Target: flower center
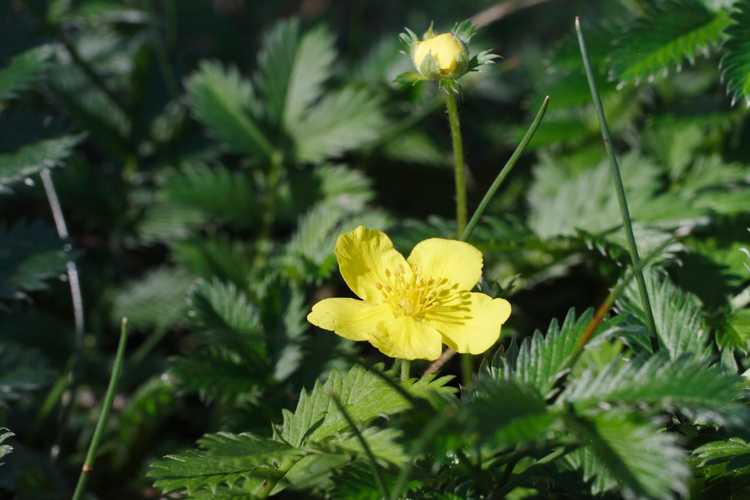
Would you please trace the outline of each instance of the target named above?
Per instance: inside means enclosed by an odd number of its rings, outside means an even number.
[[[408,316],[418,319],[437,319],[459,321],[467,320],[466,312],[470,310],[470,291],[460,290],[458,284],[450,282],[447,278],[436,279],[422,277],[416,269],[409,278],[401,269],[395,272],[386,269],[384,280],[375,286],[385,294],[385,299],[396,316]]]

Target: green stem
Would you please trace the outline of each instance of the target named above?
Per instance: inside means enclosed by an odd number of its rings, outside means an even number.
[[[101,411],[92,437],[80,475],[73,495],[72,500],[80,500],[84,492],[89,476],[91,475],[99,444],[103,434],[113,402],[118,382],[121,374],[128,334],[127,325],[127,319],[123,318],[121,326],[121,333],[109,383],[102,405]]]
[[[461,236],[464,241],[468,240],[472,232],[484,213],[493,197],[515,166],[528,145],[534,136],[543,119],[549,104],[549,96],[546,96],[533,121],[509,159],[500,171],[482,199],[465,228]]]
[[[376,483],[381,493],[381,498],[385,499],[388,498],[388,492],[375,456],[366,440],[362,434],[338,397],[335,393],[331,393],[331,397],[338,410],[341,413],[357,439],[369,460]]]
[[[401,367],[401,373],[400,371],[401,376],[401,380],[404,381],[408,380],[410,377],[410,368],[411,362],[408,360],[401,360],[400,369]]]
[[[463,144],[461,130],[456,98],[455,94],[448,91],[445,95],[445,99],[448,115],[451,133],[454,157],[454,168],[456,215],[457,236],[460,238],[463,233],[467,223],[467,201],[465,169],[463,151]],[[463,354],[461,357],[462,379],[464,384],[468,386],[471,382],[473,371],[473,360],[470,354]]]
[[[596,84],[590,60],[581,27],[580,18],[576,17],[575,24],[580,50],[594,105],[600,125],[604,145],[610,160],[611,172],[614,182],[626,234],[629,251],[633,267],[636,273],[636,278],[643,307],[646,313],[650,329],[658,339],[655,323],[646,285],[641,266],[630,214],[620,168],[615,151],[600,96]]]
[[[463,153],[463,143],[455,93],[446,92],[445,98],[451,133],[454,157],[454,170],[456,201],[456,214],[457,234],[459,238],[462,235],[467,222],[467,201],[466,188],[465,169]]]

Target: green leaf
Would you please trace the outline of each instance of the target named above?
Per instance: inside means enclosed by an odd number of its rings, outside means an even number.
[[[666,347],[670,357],[674,359],[686,353],[701,358],[710,356],[708,328],[702,304],[696,296],[675,286],[663,270],[650,267],[644,271],[645,280],[659,340]],[[635,282],[631,282],[617,303],[619,309],[632,315],[638,322],[632,326],[648,332],[646,314],[642,307],[639,293]],[[653,336],[653,332],[647,333]]]
[[[576,319],[575,311],[571,308],[560,326],[556,319],[551,321],[545,336],[537,330],[531,338],[524,339],[518,350],[511,350],[505,355],[499,352],[491,363],[489,368],[491,376],[499,380],[514,381],[534,388],[542,398],[548,398],[551,394],[556,381],[567,372],[566,364],[575,351],[578,340],[593,316],[593,310],[589,309],[580,317]]]
[[[166,493],[184,490],[190,495],[227,492],[224,490],[237,490],[252,493],[265,481],[276,481],[283,477],[288,462],[296,460],[301,452],[283,443],[257,437],[248,433],[237,434],[220,433],[206,435],[198,441],[199,450],[191,450],[180,454],[170,455],[152,464],[148,476],[154,479],[154,485]]]
[[[709,442],[693,450],[693,454],[697,462],[697,467],[701,475],[709,479],[715,479],[723,477],[736,477],[745,476],[750,473],[750,444],[739,438],[730,438],[726,440]]]
[[[299,19],[291,18],[279,22],[264,36],[261,49],[258,55],[258,74],[255,79],[259,90],[263,95],[263,100],[268,118],[273,124],[280,125],[284,118],[290,80],[293,72],[300,39]]]
[[[732,96],[734,100],[745,99],[746,103],[750,103],[750,5],[746,2],[738,2],[731,14],[731,24],[727,30],[727,40],[723,46],[723,55],[720,65],[722,72],[722,76],[727,86],[727,92]]]
[[[295,55],[293,67],[290,76],[284,112],[284,124],[287,129],[291,129],[304,115],[312,104],[319,99],[322,94],[324,84],[330,77],[337,54],[334,45],[334,40],[329,30],[323,27],[319,27],[307,33],[303,36]]]
[[[267,157],[272,154],[273,148],[256,124],[250,112],[254,105],[253,89],[249,81],[242,78],[237,69],[224,67],[218,62],[205,62],[200,65],[199,70],[190,77],[186,84],[191,108],[194,115],[213,135],[233,152],[253,156],[262,155]]]
[[[9,454],[13,451],[13,447],[11,445],[5,444],[5,441],[15,436],[15,434],[6,428],[0,428],[0,459],[1,459]]]
[[[190,315],[194,323],[201,328],[208,330],[220,332],[229,332],[243,337],[248,341],[257,342],[260,334],[260,321],[259,312],[246,295],[232,283],[223,283],[217,280],[209,282],[201,282],[192,291],[190,301]]]
[[[548,429],[557,417],[554,413],[548,412],[544,401],[535,390],[511,380],[494,380],[485,377],[479,383],[475,392],[464,408],[471,429],[476,432],[482,442],[490,441],[495,445],[504,447],[543,440]]]
[[[44,46],[28,50],[15,56],[10,62],[8,66],[0,70],[0,110],[4,102],[14,98],[38,81],[49,67],[48,60],[51,52],[48,47]]]
[[[729,17],[725,11],[712,12],[698,0],[667,0],[647,2],[646,11],[642,17],[633,21],[615,42],[615,49],[611,55],[611,69],[615,79],[621,82],[636,82],[659,75],[666,75],[672,67],[679,70],[686,59],[692,63],[699,53],[707,53],[710,48],[719,44],[722,40],[722,36],[729,23]]]
[[[0,228],[0,298],[23,297],[23,291],[34,291],[44,289],[48,281],[59,276],[65,272],[67,262],[76,256],[66,252],[63,243],[53,228],[41,222],[20,222],[7,229]]]
[[[290,132],[296,144],[298,158],[305,162],[317,162],[327,158],[335,157],[345,152],[366,144],[379,137],[385,125],[385,119],[381,111],[381,100],[366,90],[349,87],[331,94],[326,97],[316,106],[311,109],[304,118],[290,127]]]
[[[36,174],[46,168],[52,168],[60,166],[72,153],[74,148],[83,140],[83,135],[71,135],[58,138],[45,140],[24,146],[12,153],[0,154],[0,185],[13,183]]]
[[[131,283],[115,295],[112,319],[118,323],[122,317],[127,317],[130,325],[136,329],[154,329],[162,332],[177,323],[182,319],[186,310],[186,294],[193,281],[192,277],[179,270],[167,268],[158,268]]]
[[[581,470],[585,481],[591,481],[591,492],[596,495],[617,489],[627,497],[672,498],[673,491],[686,495],[689,472],[684,453],[676,444],[677,439],[675,435],[662,431],[655,423],[638,419],[632,415],[607,413],[592,418],[568,417],[566,424],[583,448],[566,456],[566,460],[575,468]]]
[[[213,221],[217,219],[243,226],[253,224],[253,216],[258,210],[256,203],[256,191],[248,175],[235,172],[223,167],[211,167],[201,164],[186,165],[178,172],[168,178],[163,190],[167,202],[189,209],[197,210],[206,216],[205,218]]]
[[[199,394],[202,400],[207,403],[217,401],[235,404],[258,404],[261,391],[259,384],[268,377],[268,365],[255,359],[251,359],[231,350],[218,347],[208,347],[196,352],[173,360],[170,365],[170,372],[182,388]]]
[[[11,342],[0,343],[0,406],[4,405],[11,401],[19,399],[24,393],[36,390],[51,382],[53,374],[48,365],[47,361],[38,351],[25,348]]]
[[[743,380],[737,375],[728,373],[716,366],[710,366],[689,356],[672,359],[657,355],[641,363],[637,360],[626,361],[619,359],[597,373],[593,370],[588,370],[569,384],[561,396],[560,401],[572,403],[581,410],[596,410],[614,405],[629,406],[637,410],[646,406],[665,411],[677,410],[694,415],[701,420],[706,420],[723,424],[741,421],[746,412],[744,406],[738,402],[743,392]]]

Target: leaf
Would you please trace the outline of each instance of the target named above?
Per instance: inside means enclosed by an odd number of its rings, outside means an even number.
[[[304,118],[290,128],[290,132],[296,144],[298,159],[304,162],[315,162],[334,157],[372,141],[380,135],[385,125],[385,119],[381,112],[381,100],[366,90],[349,87],[327,96],[316,106],[311,109]]]
[[[697,467],[701,475],[709,479],[715,479],[723,477],[736,477],[745,476],[750,473],[750,444],[740,438],[730,438],[726,440],[709,442],[697,448],[692,452],[697,462]]]
[[[575,468],[581,470],[585,481],[592,481],[591,492],[596,495],[617,489],[627,498],[672,498],[672,490],[686,496],[689,472],[684,453],[677,445],[675,435],[663,431],[653,422],[640,420],[630,415],[608,413],[591,418],[569,417],[566,425],[584,447],[566,456],[566,460]]]
[[[258,74],[255,79],[259,90],[263,95],[267,116],[272,123],[280,125],[284,118],[290,81],[294,68],[300,38],[299,21],[296,17],[278,22],[263,38],[262,45],[258,57]]]
[[[6,428],[0,428],[0,459],[2,459],[13,451],[13,447],[10,445],[4,443],[8,440],[16,435]]]
[[[660,74],[667,75],[670,69],[675,67],[679,70],[686,59],[692,64],[699,53],[707,54],[710,48],[719,44],[722,40],[722,36],[729,23],[729,17],[725,11],[712,12],[698,0],[666,0],[647,2],[644,16],[632,22],[615,41],[615,48],[611,55],[611,70],[614,78],[621,82],[637,82]]]
[[[310,106],[322,96],[323,84],[329,79],[337,55],[334,45],[334,40],[329,30],[323,27],[319,27],[305,34],[302,38],[295,55],[293,67],[290,76],[284,111],[284,122],[285,128],[290,129],[302,118]]]
[[[158,331],[164,331],[180,321],[186,310],[186,294],[193,281],[192,277],[179,270],[167,268],[158,268],[151,271],[146,275],[130,283],[115,296],[112,316],[114,321],[119,322],[122,317],[127,317],[130,325],[135,329],[154,329]]]
[[[41,222],[26,222],[22,221],[7,229],[0,228],[0,298],[22,297],[22,291],[37,291],[45,288],[48,281],[59,276],[65,272],[67,262],[76,256],[69,253],[53,228]]]
[[[265,481],[276,481],[282,477],[287,463],[296,459],[301,452],[283,443],[257,437],[248,433],[237,434],[220,433],[206,435],[198,441],[199,450],[192,450],[179,454],[171,455],[152,463],[148,476],[154,479],[154,485],[166,493],[184,490],[190,495],[199,494],[214,494],[225,489],[238,490],[251,493]]]
[[[38,81],[48,68],[48,60],[51,52],[48,46],[43,46],[28,50],[15,56],[6,67],[0,70],[0,110],[4,102],[14,98]]]
[[[163,192],[167,202],[189,209],[196,210],[204,214],[206,219],[213,221],[217,219],[243,226],[251,225],[258,210],[256,202],[256,191],[248,175],[235,172],[223,167],[212,167],[202,164],[192,164],[185,166],[168,178],[163,188]]]
[[[201,282],[192,291],[190,301],[191,308],[190,312],[193,322],[204,329],[222,332],[230,332],[254,343],[258,341],[261,327],[259,313],[255,305],[251,304],[247,296],[232,283],[223,283],[215,279],[210,282]]]
[[[710,356],[708,327],[701,302],[696,296],[675,286],[663,270],[650,267],[643,271],[659,342],[666,347],[670,357],[674,359],[686,353],[700,358]],[[636,321],[634,326],[647,331],[647,323],[646,314],[642,307],[637,284],[633,280],[617,302],[617,307],[622,311],[630,314]],[[653,336],[653,331],[648,334]]]
[[[251,156],[271,156],[272,147],[255,122],[249,111],[254,107],[253,89],[249,81],[243,79],[236,69],[223,67],[219,62],[204,62],[186,83],[190,105],[195,118],[199,121],[221,142],[234,152]]]
[[[198,393],[204,402],[209,403],[216,401],[225,402],[233,404],[249,404],[254,405],[258,403],[261,392],[259,384],[268,377],[268,369],[267,365],[254,359],[249,359],[233,351],[219,347],[210,347],[183,357],[178,357],[171,362],[170,371],[181,387],[186,390]]]
[[[381,378],[356,365],[347,372],[333,371],[325,383],[316,382],[311,392],[302,391],[294,413],[283,410],[283,422],[279,429],[279,435],[286,442],[295,447],[300,447],[309,442],[320,441],[346,430],[348,425],[344,417],[338,410],[329,394],[333,392],[338,396],[343,406],[357,424],[366,424],[379,416],[395,414],[410,407],[410,402]]]
[[[24,146],[12,153],[0,154],[0,185],[13,183],[36,174],[46,168],[54,168],[59,166],[72,154],[73,150],[83,139],[83,135],[71,135],[53,139],[44,140]]]
[[[728,92],[734,100],[743,99],[748,103],[750,98],[750,6],[745,2],[737,2],[731,13],[731,23],[726,32],[727,39],[723,46],[723,54],[720,64],[723,79],[726,83]]]
[[[570,309],[561,326],[556,320],[552,320],[544,337],[539,330],[535,332],[531,338],[524,339],[518,351],[510,351],[504,356],[499,353],[491,363],[489,368],[491,376],[499,380],[514,381],[534,388],[542,398],[548,398],[551,394],[556,381],[567,372],[566,364],[574,352],[578,341],[581,335],[593,316],[593,310],[589,309],[577,319],[574,310]]]
[[[51,382],[53,374],[46,360],[38,351],[26,348],[11,342],[5,342],[0,345],[0,406],[20,398],[24,393],[36,390]]]
[[[509,446],[543,440],[548,429],[557,417],[554,413],[548,412],[544,401],[535,390],[511,380],[495,380],[485,377],[479,383],[475,392],[464,408],[469,424],[469,428],[475,431],[482,442],[488,441],[497,446]]]
[[[590,369],[570,383],[559,400],[572,403],[580,410],[596,410],[616,405],[623,406],[628,405],[636,409],[642,409],[644,405],[660,410],[669,411],[677,410],[694,415],[701,419],[723,424],[740,422],[747,412],[739,400],[743,392],[743,382],[741,377],[722,370],[716,366],[710,366],[690,356],[684,356],[674,359],[656,355],[642,363],[636,360],[616,360],[597,373]]]

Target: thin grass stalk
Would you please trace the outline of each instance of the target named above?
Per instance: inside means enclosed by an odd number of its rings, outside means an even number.
[[[331,397],[338,410],[343,416],[349,426],[360,444],[367,457],[371,467],[375,481],[381,493],[382,498],[388,498],[388,492],[383,479],[381,471],[375,456],[366,440],[360,431],[340,400],[337,394],[331,393]]]
[[[72,499],[73,500],[80,500],[83,496],[88,479],[91,476],[98,449],[109,415],[115,395],[116,390],[122,370],[128,334],[127,319],[123,318],[121,325],[121,330],[119,342],[108,387],[104,398],[99,416],[79,477]]]
[[[484,213],[493,197],[515,166],[535,134],[543,119],[548,108],[550,98],[546,95],[534,119],[509,159],[500,171],[487,191],[476,209],[461,235],[461,240],[467,241]]]
[[[614,148],[610,132],[599,93],[597,87],[581,26],[580,18],[576,16],[575,25],[580,50],[595,109],[599,120],[602,137],[609,160],[611,171],[625,230],[630,255],[633,267],[636,273],[636,278],[643,307],[646,312],[649,326],[658,340],[653,314],[643,273],[632,225],[632,221],[629,209],[620,167]]]

